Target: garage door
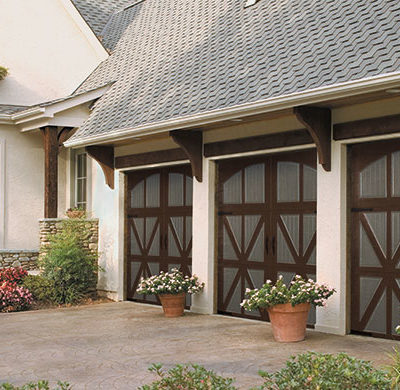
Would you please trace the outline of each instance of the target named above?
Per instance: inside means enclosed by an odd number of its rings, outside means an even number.
[[[285,282],[290,282],[294,275],[298,274],[308,278],[315,278],[316,214],[316,150],[305,151],[266,157],[224,161],[219,164],[218,193],[218,309],[220,313],[244,317],[266,319],[264,312],[247,312],[240,307],[246,288],[259,288],[267,279],[276,280],[278,275],[283,275]],[[309,323],[315,322],[315,312],[311,312]]]
[[[147,277],[157,274],[161,271],[168,271],[173,268],[177,268],[187,275],[191,274],[192,228],[192,179],[189,165],[155,170],[136,171],[128,174],[127,205],[127,298],[133,300],[149,303],[159,303],[157,298],[153,295],[149,296],[137,295],[136,290],[141,277]]]
[[[383,337],[392,338],[394,334],[394,329],[400,322],[400,176],[400,142],[395,140],[385,142],[355,145],[351,149],[351,169],[352,175],[351,194],[351,253],[352,259],[351,274],[351,288],[352,300],[351,326],[353,331]]]

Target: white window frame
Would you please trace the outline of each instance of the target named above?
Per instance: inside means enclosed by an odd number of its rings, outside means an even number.
[[[70,156],[69,160],[70,166],[69,170],[70,172],[70,197],[69,204],[71,208],[77,207],[77,184],[78,176],[77,178],[78,168],[78,156],[84,154],[86,155],[86,207],[86,211],[91,211],[91,207],[92,191],[91,193],[92,185],[92,164],[91,159],[88,155],[83,148],[70,151]]]

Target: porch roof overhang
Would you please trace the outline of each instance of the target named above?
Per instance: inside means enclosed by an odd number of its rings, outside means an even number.
[[[373,93],[377,93],[400,87],[400,72],[394,72],[363,79],[330,85],[267,99],[224,108],[166,120],[131,128],[123,128],[102,134],[83,136],[70,139],[63,144],[67,147],[79,147],[104,144],[111,144],[139,137],[168,132],[174,130],[206,128],[211,125],[215,127],[219,123],[240,118],[250,118],[269,113],[291,110],[295,107],[312,105],[323,107],[331,102],[352,97],[360,97]]]
[[[73,128],[81,126],[90,114],[89,110],[83,110],[82,108],[89,108],[90,104],[102,96],[109,89],[110,83],[105,86],[79,94],[70,96],[52,101],[42,103],[36,106],[31,107],[13,114],[0,114],[0,124],[4,124],[15,125],[19,128],[21,132],[27,132],[35,130],[48,126],[71,127]]]

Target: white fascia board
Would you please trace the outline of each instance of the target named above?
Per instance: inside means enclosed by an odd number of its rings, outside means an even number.
[[[70,126],[77,127],[82,125],[83,123],[82,119],[76,120],[71,122],[71,117],[65,118],[65,125],[61,114],[58,118],[54,118],[55,115],[67,110],[93,101],[99,98],[110,88],[110,84],[75,96],[67,98],[64,100],[52,103],[42,107],[35,107],[31,109],[17,113],[11,116],[12,122],[20,127],[23,132],[38,129],[37,122],[40,121],[40,126],[52,125],[59,126]],[[54,119],[53,123],[50,122]]]
[[[396,72],[372,77],[313,89],[258,101],[187,116],[132,128],[124,128],[113,131],[106,134],[95,135],[65,142],[65,147],[79,147],[91,145],[125,140],[135,136],[142,136],[170,131],[178,128],[180,129],[205,125],[222,121],[287,109],[295,106],[311,104],[379,91],[400,86],[400,72]]]
[[[66,11],[70,16],[79,29],[83,34],[98,56],[101,61],[105,60],[109,55],[108,53],[94,32],[90,27],[74,5],[71,0],[60,0],[61,3]]]
[[[13,124],[13,122],[10,114],[0,114],[0,124]]]

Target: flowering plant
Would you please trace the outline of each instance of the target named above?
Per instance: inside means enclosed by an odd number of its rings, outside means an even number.
[[[21,283],[23,279],[24,278],[28,275],[27,271],[21,267],[12,267],[10,268],[6,268],[0,269],[0,283],[5,282],[6,282],[15,286]]]
[[[320,285],[311,279],[305,280],[297,274],[288,287],[284,284],[282,276],[279,277],[275,285],[269,280],[259,289],[249,290],[251,289],[246,289],[246,297],[241,304],[241,306],[250,311],[260,308],[266,308],[280,304],[290,303],[293,306],[303,303],[310,303],[316,306],[324,306],[326,301],[335,291],[325,285]]]
[[[4,312],[25,310],[33,303],[33,299],[32,295],[29,290],[22,286],[18,286],[10,282],[5,281],[0,283],[0,312]]]
[[[173,294],[186,293],[193,294],[202,291],[204,287],[204,283],[200,283],[196,275],[190,276],[184,276],[181,272],[176,269],[173,269],[168,273],[161,271],[159,275],[155,275],[145,279],[141,278],[139,285],[136,291],[140,294],[149,295],[153,294],[157,295],[164,294]]]

